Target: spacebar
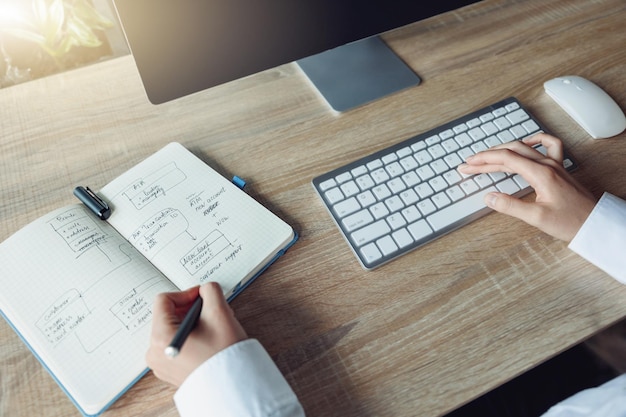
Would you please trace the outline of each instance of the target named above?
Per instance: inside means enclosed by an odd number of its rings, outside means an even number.
[[[480,210],[485,208],[484,197],[487,193],[497,191],[495,187],[491,186],[472,195],[464,199],[454,203],[427,217],[427,220],[436,232],[466,217],[471,215]]]

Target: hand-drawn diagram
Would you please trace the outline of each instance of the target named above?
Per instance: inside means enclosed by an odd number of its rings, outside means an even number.
[[[154,296],[159,292],[163,291],[162,285],[162,281],[155,277],[146,281],[138,287],[134,288],[126,294],[113,305],[110,310],[120,321],[126,329],[132,332],[140,328],[149,322],[152,314],[151,307]]]
[[[107,309],[112,315],[93,317],[94,312],[88,305],[88,294],[81,294],[78,289],[69,289],[50,306],[46,310],[36,323],[37,328],[44,334],[49,343],[55,346],[73,333],[87,353],[92,352],[116,333],[124,329],[132,333],[149,323],[152,315],[151,304],[157,293],[173,289],[157,277],[153,277],[125,294]],[[79,326],[91,319],[91,326],[85,327]],[[111,317],[117,318],[117,323],[110,321]],[[94,325],[97,321],[98,325]]]
[[[172,208],[167,208],[160,211],[151,217],[136,230],[131,235],[129,241],[149,259],[150,259],[177,237],[186,232],[187,232],[189,225],[188,221],[180,211]],[[195,236],[189,235],[193,239],[195,240]]]
[[[58,298],[46,311],[41,318],[37,321],[36,325],[44,334],[50,343],[56,344],[62,340],[76,328],[90,313],[89,309],[77,289],[71,289]]]
[[[57,216],[49,222],[55,231],[60,235],[70,248],[79,255],[91,248],[97,247],[106,241],[108,236],[95,222],[93,218],[88,216],[84,211],[77,209],[71,209]]]
[[[73,208],[57,216],[48,222],[55,232],[76,256],[89,266],[84,288],[69,288],[47,307],[35,324],[49,343],[56,346],[73,334],[87,353],[92,352],[119,331],[127,331],[133,333],[149,323],[152,314],[151,307],[152,301],[158,292],[174,290],[174,285],[155,276],[145,280],[141,283],[125,290],[126,274],[121,271],[135,260],[141,261],[141,256],[120,237],[115,236],[80,208]],[[104,258],[97,259],[87,254],[90,249],[96,250],[95,254],[105,254]],[[103,305],[102,297],[105,292],[112,298]],[[117,280],[121,285],[106,286],[108,281]]]
[[[173,161],[162,168],[147,176],[133,182],[130,186],[125,189],[122,194],[128,198],[138,210],[142,209],[148,204],[156,199],[159,195],[163,195],[169,190],[185,180],[187,178],[183,171],[181,171]]]
[[[216,258],[219,253],[232,246],[232,245],[219,230],[213,230],[210,234],[187,253],[180,261],[181,263],[191,275],[193,275],[204,267],[211,261]]]

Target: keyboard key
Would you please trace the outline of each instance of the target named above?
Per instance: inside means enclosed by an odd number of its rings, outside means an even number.
[[[419,209],[423,216],[425,216],[434,212],[438,209],[436,207],[430,199],[426,199],[417,204],[416,207]]]
[[[515,138],[507,129],[506,131],[499,132],[497,136],[501,141],[503,143],[507,143],[512,141],[516,139]]]
[[[389,164],[394,161],[398,160],[398,156],[394,153],[392,153],[382,157],[382,161],[385,165]]]
[[[508,111],[512,111],[517,109],[520,107],[518,103],[517,102],[513,102],[506,105],[505,108]]]
[[[455,170],[451,170],[444,174],[444,178],[449,185],[453,185],[461,181],[461,175]]]
[[[485,134],[485,135],[489,136],[494,134],[498,132],[499,130],[494,123],[490,122],[484,123],[486,124],[481,125],[481,128]]]
[[[455,137],[455,139],[459,145],[461,147],[465,147],[471,145],[473,142],[472,138],[466,133],[463,133]]]
[[[462,189],[463,190],[465,194],[469,195],[479,190],[479,188],[477,184],[471,179],[467,179],[460,183],[461,190]]]
[[[355,182],[350,180],[340,186],[341,190],[346,197],[349,197],[355,195],[361,191],[361,190],[357,185]]]
[[[435,231],[439,231],[485,208],[484,197],[487,193],[496,191],[496,187],[490,187],[482,191],[448,206],[445,208],[430,215],[426,218]]]
[[[430,196],[434,193],[433,189],[426,183],[422,183],[422,184],[417,185],[414,189],[422,199],[423,199]]]
[[[434,192],[438,192],[447,188],[448,187],[448,183],[446,182],[442,176],[437,176],[429,181],[428,184],[430,185]]]
[[[509,194],[513,194],[520,190],[520,187],[510,178],[496,184],[497,189],[501,192]]]
[[[336,214],[340,217],[344,217],[362,208],[361,207],[356,198],[352,197],[348,199],[340,202],[333,207]]]
[[[401,178],[394,178],[386,183],[387,186],[393,194],[398,194],[407,188],[407,187]]]
[[[336,181],[332,178],[320,183],[319,188],[320,186],[320,190],[325,191],[337,185]]]
[[[434,171],[430,168],[431,167],[427,165],[419,168],[415,171],[423,181],[425,181],[435,176],[435,175]]]
[[[367,170],[366,166],[362,165],[358,167],[351,170],[351,173],[354,178],[367,174],[368,170]]]
[[[487,187],[493,183],[493,181],[489,175],[485,174],[478,174],[472,178],[478,186],[478,187],[482,189]]]
[[[454,186],[452,187],[447,189],[446,192],[447,195],[450,199],[453,202],[457,201],[466,196],[459,186]]]
[[[380,202],[375,204],[369,208],[370,211],[376,220],[383,218],[389,214],[389,211],[383,202]]]
[[[406,225],[406,221],[403,216],[399,213],[394,213],[386,218],[387,221],[390,227],[394,230],[398,229]]]
[[[383,166],[383,164],[381,160],[380,159],[376,159],[367,163],[366,166],[370,171],[372,171],[379,168]]]
[[[536,132],[540,131],[540,128],[534,120],[529,120],[521,124],[527,130],[527,132],[531,134]]]
[[[404,171],[401,166],[398,162],[393,162],[385,167],[390,177],[394,178],[392,177],[398,176],[404,173]]]
[[[384,201],[385,204],[391,213],[400,210],[405,207],[402,201],[397,195],[394,195]]]
[[[392,236],[395,241],[400,248],[406,247],[407,246],[413,243],[413,239],[410,234],[405,227],[401,229],[396,231],[392,233]]]
[[[494,116],[495,117],[499,117],[504,115],[508,112],[507,111],[505,107],[501,107],[501,108],[496,109],[492,112]]]
[[[375,240],[389,233],[391,229],[384,219],[381,219],[352,233],[352,238],[357,246],[361,246],[367,243]]]
[[[451,202],[449,198],[447,196],[445,192],[441,192],[431,197],[431,201],[435,204],[436,207],[440,209],[450,204]]]
[[[411,144],[411,149],[413,152],[417,152],[421,150],[426,149],[427,145],[425,141],[422,140],[417,142],[412,145]]]
[[[489,148],[496,146],[502,143],[498,138],[494,136],[491,136],[484,140],[485,145]]]
[[[454,136],[455,132],[451,129],[447,129],[439,133],[439,135],[442,141],[444,141]]]
[[[337,182],[337,183],[341,184],[351,179],[352,179],[352,175],[348,172],[343,173],[334,178]]]
[[[382,167],[371,172],[371,176],[374,181],[376,184],[380,184],[390,179],[390,178],[386,170]]]
[[[446,151],[445,150],[441,144],[437,144],[428,148],[428,152],[432,155],[433,159],[437,159],[442,157],[446,155]]]
[[[384,256],[386,256],[398,250],[398,247],[391,237],[391,236],[387,235],[380,239],[378,239],[376,243],[379,248]]]
[[[414,204],[419,201],[419,197],[416,192],[412,189],[407,189],[400,194],[400,198],[401,198],[405,206],[411,205]]]
[[[392,194],[388,187],[384,184],[382,184],[372,189],[373,193],[375,196],[379,201],[388,198]]]
[[[406,173],[402,175],[402,179],[408,187],[412,187],[419,183],[421,180],[417,174],[413,171]]]
[[[484,139],[486,136],[484,132],[480,127],[476,127],[476,128],[470,130],[468,133],[474,142]]]
[[[368,210],[362,210],[349,216],[343,219],[342,222],[346,229],[350,232],[362,227],[370,223],[374,220],[372,216]]]
[[[480,120],[483,122],[486,122],[494,119],[494,115],[491,113],[486,113],[480,116]]]
[[[357,178],[356,182],[361,190],[366,190],[374,186],[375,184],[374,180],[368,175],[367,174]]]
[[[417,208],[416,206],[412,205],[403,209],[401,212],[405,219],[408,223],[411,223],[421,218],[422,216],[420,212]]]
[[[512,125],[511,124],[505,117],[499,117],[501,118],[494,119],[493,123],[501,130],[503,130],[508,128]]]
[[[365,246],[360,249],[360,252],[366,261],[368,263],[372,263],[382,258],[382,255],[379,250],[374,243],[372,243]]]
[[[324,194],[327,200],[330,204],[334,204],[344,199],[343,193],[339,190],[340,189],[336,187],[329,190]]]
[[[526,136],[527,134],[526,129],[524,129],[521,125],[517,125],[515,126],[514,126],[510,129],[509,130],[516,139],[520,139]]]
[[[408,156],[400,160],[401,165],[405,171],[410,171],[417,168],[419,166],[416,160],[411,156]]]
[[[403,158],[412,154],[412,151],[410,147],[404,147],[396,152],[398,158]]]
[[[463,162],[464,160],[461,159],[458,154],[454,153],[445,156],[444,159],[449,168],[455,168]]]
[[[445,150],[448,154],[455,151],[459,149],[459,145],[453,138],[446,140],[441,144]]]
[[[529,115],[523,110],[522,109],[518,109],[506,115],[506,117],[513,125],[521,123],[529,119]]]
[[[408,230],[416,241],[423,239],[431,235],[433,231],[429,225],[424,220],[420,220],[411,224],[407,228]]]
[[[449,170],[449,167],[447,163],[442,159],[437,159],[439,160],[434,161],[429,165],[433,170],[436,174],[440,174]],[[448,157],[449,155],[445,156]]]
[[[414,157],[420,166],[427,164],[434,159],[432,157],[428,152],[427,150],[423,150],[418,152],[417,152]]]
[[[464,132],[468,129],[467,125],[463,123],[464,124],[460,124],[453,127],[453,131],[458,134]]]
[[[377,201],[372,193],[368,190],[356,196],[358,202],[360,203],[361,207],[367,207],[373,204]]]
[[[480,125],[482,123],[480,119],[481,118],[474,118],[466,122],[467,126],[471,129],[476,127]]]
[[[482,142],[478,142],[471,146],[471,149],[475,152],[473,153],[478,153],[488,149],[488,147]]]

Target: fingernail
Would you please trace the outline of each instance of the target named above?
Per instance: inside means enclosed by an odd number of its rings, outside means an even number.
[[[496,194],[490,193],[485,196],[485,202],[487,206],[491,207],[495,207],[497,198]]]
[[[468,156],[465,160],[467,162],[471,161],[474,157],[476,155],[472,155]]]

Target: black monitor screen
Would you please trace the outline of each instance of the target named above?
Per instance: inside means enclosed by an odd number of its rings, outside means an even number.
[[[372,36],[477,1],[443,0],[428,2],[419,1],[371,0],[115,0],[115,5],[150,101],[156,104],[182,96],[331,49],[347,43]]]

